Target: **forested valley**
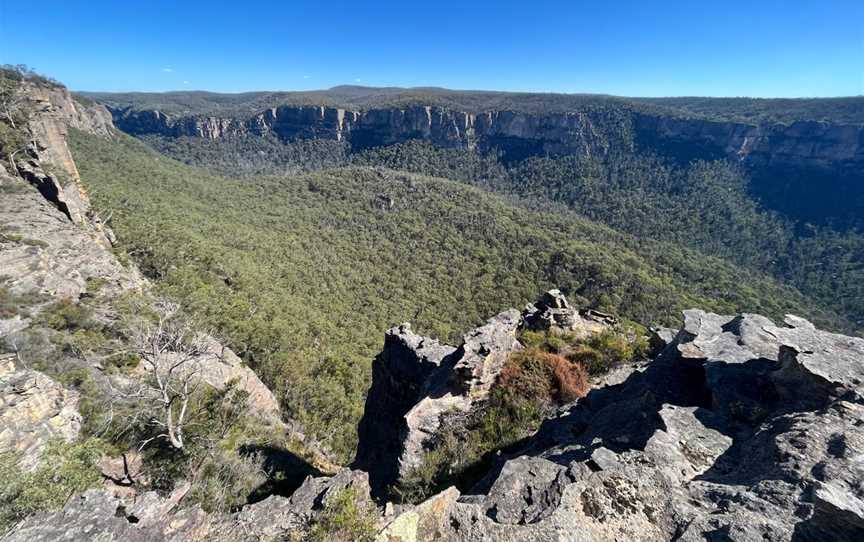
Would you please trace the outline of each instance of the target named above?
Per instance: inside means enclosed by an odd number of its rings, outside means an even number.
[[[213,141],[192,137],[168,138],[149,134],[141,138],[160,152],[184,162],[230,176],[243,177],[260,174],[281,175],[350,165],[375,166],[460,181],[503,196],[511,203],[537,211],[566,210],[639,238],[680,244],[775,278],[796,288],[819,303],[829,305],[846,318],[846,331],[864,327],[864,236],[857,221],[851,224],[813,223],[772,210],[752,194],[753,172],[727,159],[684,160],[645,149],[633,151],[614,149],[606,155],[582,156],[540,156],[514,162],[504,160],[501,153],[437,147],[421,139],[353,153],[348,143],[325,140],[302,140],[286,142],[274,137],[249,136]]]
[[[355,153],[333,141],[227,140],[219,143],[187,138],[145,141],[164,153],[121,133],[109,141],[73,131],[73,151],[96,208],[110,219],[123,247],[170,298],[179,299],[188,310],[211,324],[282,399],[286,412],[344,460],[352,456],[372,359],[381,347],[384,329],[408,320],[421,332],[452,342],[503,306],[520,306],[547,288],[561,287],[576,304],[617,314],[645,325],[673,324],[683,309],[696,305],[721,312],[751,311],[779,317],[788,312],[805,315],[831,329],[853,329],[861,309],[860,271],[860,240],[855,234],[812,230],[801,236],[794,224],[763,210],[746,195],[744,172],[724,161],[695,161],[682,168],[651,155],[539,158],[506,164],[495,155],[432,147],[429,143],[413,142]],[[817,269],[821,264],[844,269],[833,278]],[[824,302],[844,291],[844,304]]]

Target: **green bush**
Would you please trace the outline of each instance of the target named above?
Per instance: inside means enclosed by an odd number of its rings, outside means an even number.
[[[635,335],[619,329],[610,329],[593,335],[573,345],[567,350],[566,357],[570,360],[582,364],[590,375],[597,376],[604,374],[622,362],[627,362],[644,356],[648,349],[647,338],[643,335]]]
[[[40,315],[39,322],[58,331],[71,331],[91,329],[94,326],[92,309],[85,305],[80,303],[76,303],[70,300],[62,300],[53,304],[44,310]]]
[[[400,484],[391,489],[395,498],[404,502],[419,502],[449,485],[470,486],[473,473],[488,455],[513,444],[534,432],[554,405],[566,403],[584,395],[588,389],[588,376],[581,365],[535,347],[530,347],[524,351],[515,353],[510,356],[491,390],[488,402],[470,419],[454,423],[443,423],[444,432],[431,444],[420,465],[409,473]],[[528,339],[537,339],[538,335],[531,335]],[[447,427],[462,427],[458,431]]]
[[[198,504],[207,512],[227,513],[247,503],[247,498],[267,480],[263,467],[263,459],[260,454],[242,455],[233,450],[217,450],[205,460],[197,470],[187,499],[189,504]]]
[[[311,528],[310,539],[315,542],[371,542],[375,539],[377,515],[374,504],[366,496],[360,495],[352,488],[346,488],[330,497],[324,509],[315,520]]]
[[[99,329],[89,329],[76,327],[73,332],[62,337],[62,342],[64,350],[72,354],[79,356],[98,351],[106,347],[110,339]]]
[[[72,495],[100,485],[102,480],[97,464],[104,448],[102,443],[97,439],[89,439],[73,444],[57,441],[50,442],[45,450],[38,467],[33,472],[22,472],[17,465],[18,456],[8,453],[0,455],[0,532],[5,532],[15,524],[33,514],[60,508]]]

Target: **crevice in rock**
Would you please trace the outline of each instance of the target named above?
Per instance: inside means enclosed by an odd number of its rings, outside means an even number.
[[[32,170],[18,166],[18,170],[20,175],[37,189],[44,198],[64,214],[70,221],[74,221],[70,209],[60,196],[60,187],[58,181],[49,175],[40,175]]]

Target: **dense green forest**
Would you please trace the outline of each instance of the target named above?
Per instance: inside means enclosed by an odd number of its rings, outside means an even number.
[[[772,276],[845,315],[859,331],[864,325],[864,235],[854,229],[835,231],[828,227],[797,222],[762,207],[748,191],[748,171],[725,160],[706,161],[698,160],[685,165],[644,152],[630,153],[613,152],[605,156],[582,157],[532,158],[504,168],[494,157],[452,149],[439,149],[417,141],[401,145],[368,150],[354,161],[413,171],[420,171],[465,181],[512,197],[523,205],[540,208],[553,203],[564,204],[581,215],[642,238],[674,242]]]
[[[696,97],[652,98],[633,98],[632,100],[645,104],[661,105],[681,113],[697,117],[755,124],[781,123],[788,124],[797,121],[822,121],[843,124],[864,125],[864,96],[821,98],[718,98]]]
[[[153,148],[166,155],[188,164],[209,169],[232,176],[265,175],[283,175],[348,165],[350,161],[350,148],[346,143],[333,140],[302,139],[295,141],[283,141],[274,135],[246,135],[216,140],[208,140],[197,137],[166,137],[150,134],[138,137]]]
[[[613,312],[647,324],[673,323],[684,308],[695,306],[725,312],[744,310],[775,316],[792,311],[834,328],[849,327],[843,318],[765,276],[671,242],[641,239],[583,219],[562,204],[537,204],[533,210],[463,183],[377,167],[353,166],[285,176],[227,176],[177,163],[125,134],[106,140],[73,131],[71,137],[75,158],[96,207],[110,219],[122,246],[163,291],[214,326],[280,396],[287,413],[346,459],[356,443],[355,427],[368,385],[370,363],[383,341],[384,329],[410,319],[419,331],[453,342],[468,328],[508,306],[522,306],[548,287],[559,286],[577,302]]]
[[[763,207],[749,191],[751,172],[726,160],[698,160],[684,164],[646,151],[630,152],[613,151],[605,155],[550,157],[535,157],[505,165],[496,153],[481,153],[458,149],[439,148],[420,140],[353,153],[346,143],[323,140],[303,140],[284,142],[275,137],[246,136],[213,141],[191,137],[169,138],[150,135],[141,137],[160,152],[184,162],[234,176],[265,174],[279,175],[350,165],[377,166],[462,181],[507,196],[512,203],[535,210],[547,210],[550,206],[573,210],[578,214],[634,236],[685,245],[788,283],[847,317],[852,323],[851,330],[864,328],[864,236],[855,229],[838,230],[796,221]]]
[[[81,95],[98,101],[111,107],[136,111],[155,110],[174,116],[217,115],[224,118],[244,118],[268,108],[285,105],[298,106],[326,106],[357,110],[409,106],[436,106],[476,113],[492,110],[506,110],[541,113],[570,111],[585,107],[611,106],[621,108],[638,108],[642,110],[662,110],[650,104],[638,104],[625,98],[593,94],[522,93],[487,91],[456,91],[439,88],[385,88],[350,86],[339,86],[325,90],[286,92],[256,92],[229,94],[195,91],[187,92],[145,93],[141,92],[119,93],[82,93]]]

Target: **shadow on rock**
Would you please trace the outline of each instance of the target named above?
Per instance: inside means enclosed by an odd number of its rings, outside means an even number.
[[[267,475],[267,481],[253,491],[249,498],[249,503],[259,502],[271,495],[277,495],[286,497],[290,496],[301,486],[308,476],[319,477],[324,474],[302,458],[287,450],[279,447],[267,446],[248,445],[242,447],[240,451],[243,455],[261,454],[263,461],[263,468]]]

